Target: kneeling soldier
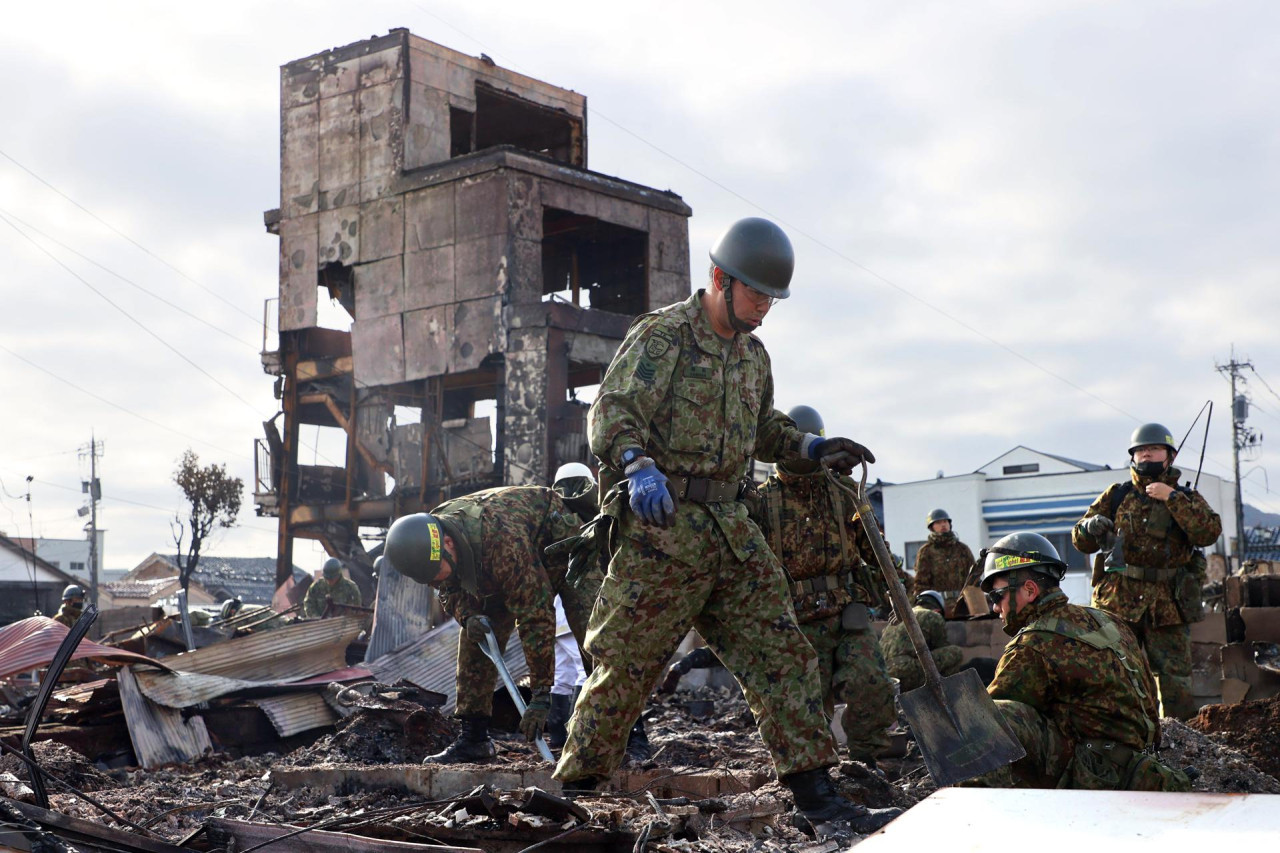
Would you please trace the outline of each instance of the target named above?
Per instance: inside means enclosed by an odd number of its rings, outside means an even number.
[[[1000,659],[995,678],[988,689],[1004,719],[1028,754],[1008,767],[983,778],[994,786],[1127,790],[1189,791],[1187,776],[1160,763],[1152,754],[1159,735],[1154,680],[1133,632],[1119,619],[1097,609],[1072,605],[1058,586],[1067,569],[1053,545],[1038,533],[1023,532],[1007,535],[985,550],[981,586],[1002,620],[1005,632],[1014,638]]]

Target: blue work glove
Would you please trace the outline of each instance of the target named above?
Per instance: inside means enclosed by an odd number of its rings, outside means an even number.
[[[650,457],[640,456],[626,468],[626,474],[629,484],[629,496],[631,509],[646,523],[664,527],[670,526],[674,523],[676,503],[667,485],[668,479],[656,466]]]
[[[807,454],[810,459],[817,460],[844,475],[850,475],[853,469],[864,461],[869,464],[876,462],[874,454],[867,448],[850,439],[841,437],[823,438],[814,436],[815,440],[808,443]]]

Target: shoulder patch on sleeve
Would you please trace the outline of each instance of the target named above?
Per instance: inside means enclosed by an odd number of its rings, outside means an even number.
[[[645,354],[651,359],[657,360],[661,358],[673,347],[679,347],[679,336],[660,326],[656,326],[649,331],[645,344]]]

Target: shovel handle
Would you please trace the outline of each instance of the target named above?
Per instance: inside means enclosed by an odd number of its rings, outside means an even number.
[[[478,643],[482,651],[491,661],[497,670],[509,694],[518,713],[523,716],[527,707],[507,667],[498,645],[496,637],[491,628],[486,628],[484,641]],[[540,755],[546,760],[554,764],[555,760],[544,738],[540,736],[533,741]]]
[[[905,627],[924,672],[926,684],[937,694],[942,695],[941,677],[913,611],[905,589],[894,568],[891,556],[875,521],[876,517],[866,496],[865,487],[868,475],[867,465],[863,460],[861,480],[856,489],[849,488],[830,468],[823,466],[823,471],[830,482],[854,497],[858,510],[858,517],[871,544],[888,588],[894,612]]]

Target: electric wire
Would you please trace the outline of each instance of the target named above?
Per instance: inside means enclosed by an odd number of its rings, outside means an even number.
[[[209,288],[107,221],[48,181],[0,148],[0,155],[18,167],[40,183],[145,254],[167,267],[180,276],[215,298],[224,303],[257,324],[258,318],[247,312],[231,301]]]
[[[55,255],[24,232],[5,216],[0,213],[0,221],[2,221],[66,271],[99,297],[147,334],[227,393],[258,414],[257,407],[182,352],[92,284]]]
[[[169,300],[75,249],[5,209],[0,207],[0,215],[5,216],[64,250],[92,265],[189,318],[239,343],[257,350],[257,344],[248,341]]]

